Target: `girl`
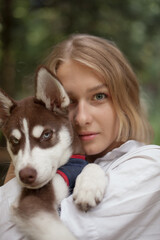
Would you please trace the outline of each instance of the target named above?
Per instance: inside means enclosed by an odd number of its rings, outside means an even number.
[[[70,98],[71,102],[69,108],[69,117],[82,143],[88,161],[99,165],[104,171],[108,179],[106,191],[103,201],[96,207],[86,212],[80,211],[74,204],[71,196],[63,201],[61,205],[61,218],[63,221],[78,239],[89,240],[127,240],[131,239],[140,240],[158,240],[160,235],[160,230],[159,226],[160,220],[160,147],[155,145],[149,145],[152,138],[152,132],[141,103],[138,83],[135,74],[119,49],[112,43],[104,39],[94,36],[78,34],[72,36],[55,47],[45,63],[46,67],[55,74],[63,85]],[[98,180],[93,178],[93,182]]]

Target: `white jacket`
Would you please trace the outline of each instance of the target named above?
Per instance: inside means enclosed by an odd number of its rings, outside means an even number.
[[[77,209],[72,202],[72,195],[67,199],[63,200],[61,218],[68,227],[75,235],[78,239],[85,240],[160,240],[160,146],[150,145],[145,146],[135,141],[128,141],[120,147],[108,153],[102,158],[96,160],[96,163],[100,165],[104,170],[109,179],[108,185],[106,191],[103,201],[95,208],[86,213],[84,213]]]
[[[66,199],[64,199],[61,205],[61,218],[68,227],[75,235],[78,239],[82,240],[160,240],[160,147],[155,145],[143,145],[135,141],[128,141],[120,147],[108,153],[102,158],[96,160],[95,162],[103,168],[109,180],[105,195],[103,201],[95,208],[86,213],[82,212],[76,208],[72,201],[72,196]],[[21,235],[9,220],[9,207],[19,193],[20,189],[15,178],[0,188],[0,240],[16,240],[21,239]]]

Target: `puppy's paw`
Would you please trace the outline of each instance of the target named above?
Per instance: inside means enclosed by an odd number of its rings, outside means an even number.
[[[102,201],[104,194],[106,190],[107,180],[107,176],[106,178],[105,173],[101,168],[101,167],[96,164],[88,164],[83,170],[79,176],[77,177],[75,187],[73,193],[73,199],[76,205],[83,211],[87,211],[91,208],[96,206],[96,205]]]

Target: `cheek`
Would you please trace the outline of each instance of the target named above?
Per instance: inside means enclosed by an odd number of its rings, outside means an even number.
[[[103,107],[104,108],[98,109],[100,110],[96,112],[95,117],[99,123],[99,124],[104,130],[104,131],[109,133],[109,132],[115,135],[116,134],[117,134],[119,127],[119,120],[116,112],[112,105],[113,104],[109,104]]]
[[[110,114],[111,116],[111,120],[109,121],[111,121],[113,126],[115,130],[115,132],[117,132],[119,128],[119,119],[117,114],[115,110],[115,109],[112,108],[111,110],[111,114]]]
[[[118,136],[119,128],[119,121],[118,117],[116,113],[112,108],[111,111],[106,115],[106,119],[105,120],[107,121],[104,121],[104,126],[106,130],[106,131],[110,132],[112,138],[116,138]]]
[[[118,137],[120,125],[120,122],[117,115],[115,122],[115,126],[114,124],[116,139]]]
[[[18,155],[18,151],[17,154],[14,154],[11,148],[9,143],[7,141],[7,149],[8,151],[14,166],[15,166],[17,161]]]
[[[32,151],[32,156],[31,163],[38,171],[43,172],[52,170],[52,168],[54,164],[54,157],[51,155],[49,150],[48,149],[34,148]]]

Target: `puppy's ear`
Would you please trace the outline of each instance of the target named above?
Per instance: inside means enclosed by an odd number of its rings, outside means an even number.
[[[16,106],[16,102],[10,97],[1,89],[0,90],[0,128],[2,128],[2,127],[7,120],[11,114],[12,109]]]
[[[40,67],[37,73],[36,80],[36,91],[35,95],[36,99],[40,100],[41,101],[45,104],[46,108],[52,111],[59,112],[60,112],[68,106],[70,102],[69,98],[62,85],[61,84],[54,75],[49,72],[45,67]]]

